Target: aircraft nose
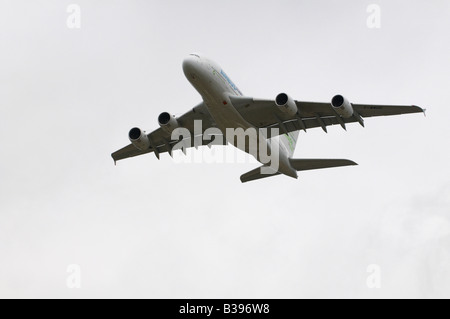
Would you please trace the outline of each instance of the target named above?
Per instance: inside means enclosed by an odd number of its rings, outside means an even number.
[[[196,75],[196,71],[200,62],[200,58],[194,55],[189,55],[183,62],[183,70],[187,78],[188,77],[190,79],[195,79]]]

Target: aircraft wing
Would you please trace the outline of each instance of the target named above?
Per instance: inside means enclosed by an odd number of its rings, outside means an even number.
[[[220,139],[216,142],[214,137],[212,140],[205,140],[201,138],[196,139],[194,138],[197,132],[194,132],[194,121],[198,120],[202,120],[202,132],[198,135],[201,135],[209,128],[215,127],[215,124],[203,102],[202,102],[190,111],[177,118],[180,127],[188,129],[191,134],[192,139],[186,139],[184,145],[185,148],[192,147],[194,146],[194,140],[197,146],[210,144],[214,141],[214,145],[226,145],[225,139],[221,139],[225,142],[220,141]],[[112,156],[115,162],[120,160],[153,152],[159,158],[161,153],[169,152],[171,154],[173,146],[181,141],[173,141],[171,138],[171,134],[160,128],[159,128],[147,135],[151,142],[151,146],[148,150],[142,151],[137,148],[132,144],[130,144],[123,148],[113,153]]]
[[[352,104],[355,114],[349,118],[344,118],[340,116],[335,112],[330,103],[307,102],[295,101],[299,112],[295,116],[290,116],[282,112],[276,105],[274,100],[268,100],[256,99],[249,97],[229,97],[237,111],[250,123],[259,128],[278,128],[280,134],[300,130],[305,130],[320,127],[327,132],[327,127],[333,125],[340,125],[345,129],[347,123],[359,122],[361,125],[365,125],[363,118],[367,117],[396,115],[412,113],[423,113],[425,110],[417,106],[379,105]]]

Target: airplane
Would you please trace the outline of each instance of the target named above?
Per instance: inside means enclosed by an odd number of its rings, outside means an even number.
[[[204,100],[188,112],[178,118],[167,112],[161,113],[158,118],[159,128],[149,134],[137,127],[130,129],[128,136],[131,144],[113,153],[112,157],[115,163],[120,160],[153,152],[159,160],[161,154],[167,152],[172,156],[174,149],[181,149],[185,153],[185,148],[192,147],[230,144],[252,155],[263,165],[241,176],[242,183],[278,175],[284,175],[297,179],[300,171],[357,165],[354,161],[343,159],[296,159],[292,158],[300,131],[315,128],[322,128],[326,133],[328,126],[339,125],[345,130],[348,123],[358,123],[364,127],[364,118],[426,112],[418,106],[353,104],[342,95],[336,95],[327,103],[297,101],[285,93],[280,93],[273,99],[259,99],[244,95],[219,65],[201,54],[193,53],[184,59],[182,66],[185,76]],[[254,130],[262,134],[247,139],[256,142],[256,148],[239,142],[237,137],[222,133],[229,129]],[[274,159],[259,154],[265,146],[267,153],[277,154],[277,166],[271,165]],[[216,133],[214,139],[207,133],[214,128],[223,134]],[[173,134],[181,128],[190,136]],[[201,129],[197,127],[201,120]]]

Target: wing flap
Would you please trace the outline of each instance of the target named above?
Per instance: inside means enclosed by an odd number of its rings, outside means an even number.
[[[156,151],[157,156],[162,153],[171,152],[174,145],[180,142],[171,140],[171,134],[160,128],[159,128],[148,134],[148,136],[152,143],[153,147],[151,147],[147,150],[143,151],[137,149],[134,145],[130,144],[123,148],[113,153],[112,156],[115,162],[128,158],[146,154]],[[206,107],[203,102],[196,106],[190,111],[184,114],[177,119],[181,127],[186,129],[190,132],[191,137],[199,133],[202,134],[209,128],[215,127],[215,124]],[[201,132],[196,132],[195,121],[201,121]],[[190,143],[185,143],[185,147],[190,147],[195,146],[193,139],[192,138]],[[202,141],[197,146],[211,144],[211,141]]]
[[[228,143],[223,135],[215,135],[209,136],[209,139],[205,139],[203,135],[200,135],[193,138],[187,138],[183,140],[177,141],[170,141],[169,143],[157,144],[156,148],[159,154],[171,152],[177,144],[182,147],[189,148],[199,146],[223,146],[228,144]],[[129,144],[129,145],[113,153],[112,157],[115,162],[128,158],[134,157],[154,152],[153,148],[143,151],[136,148],[133,144]]]
[[[112,158],[113,158],[114,162],[128,158],[134,157],[152,152],[152,150],[150,149],[146,151],[142,151],[138,149],[134,146],[134,145],[130,144],[129,145],[111,154]]]
[[[279,128],[279,134],[284,134],[284,127],[289,132],[305,129],[310,129],[320,127],[326,131],[327,127],[333,125],[340,125],[344,127],[348,123],[360,122],[360,118],[356,115],[350,118],[344,118],[339,116],[333,109],[330,103],[296,101],[298,113],[293,116],[290,116],[280,111],[276,105],[274,100],[255,99],[251,97],[237,97],[230,97],[232,103],[244,119],[256,127],[261,128]],[[362,104],[352,104],[357,114],[362,117],[386,116],[416,113],[421,113],[425,110],[417,106],[374,105]]]
[[[400,106],[378,105],[372,105],[356,104],[352,106],[360,115],[364,117],[387,116],[407,114],[416,113],[424,113],[425,110],[417,106]]]

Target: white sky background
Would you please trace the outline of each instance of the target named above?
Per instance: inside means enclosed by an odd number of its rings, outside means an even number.
[[[166,298],[433,297],[450,297],[450,124],[450,37],[450,1],[417,1],[36,1],[0,0],[0,297],[133,297]],[[350,158],[361,166],[300,173],[300,180],[278,177],[242,185],[239,176],[257,166],[253,164],[175,164],[166,153],[159,162],[152,154],[113,165],[110,153],[128,144],[127,133],[135,125],[147,130],[157,129],[157,116],[164,111],[182,114],[201,100],[182,73],[181,63],[186,55],[197,50],[218,61],[245,95],[271,99],[284,90],[298,100],[328,101],[339,92],[355,103],[416,104],[429,109],[426,118],[419,114],[366,120],[365,130],[355,123],[345,132],[339,127],[330,127],[328,135],[317,129],[301,134],[295,157]],[[71,2],[81,5],[81,30],[68,30],[66,9]],[[372,3],[381,5],[381,30],[367,29],[367,6]],[[72,264],[80,265],[82,289],[67,289],[67,266]],[[366,284],[368,265],[380,265],[382,289],[369,289]]]

